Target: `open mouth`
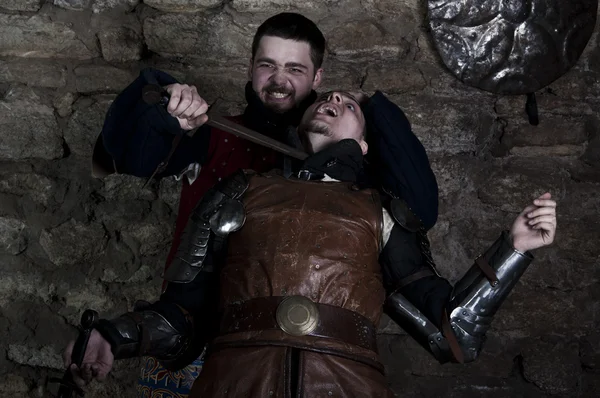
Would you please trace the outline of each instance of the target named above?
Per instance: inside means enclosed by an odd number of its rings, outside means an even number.
[[[333,117],[337,117],[338,113],[337,109],[334,107],[328,104],[323,104],[317,108],[317,113],[322,114],[324,114]]]

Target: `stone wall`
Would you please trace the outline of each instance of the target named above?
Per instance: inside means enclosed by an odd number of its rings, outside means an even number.
[[[402,396],[501,397],[528,396],[592,397],[600,387],[600,250],[600,113],[600,54],[598,28],[577,67],[537,95],[541,122],[536,128],[529,125],[523,110],[525,98],[496,96],[462,85],[443,68],[427,33],[425,0],[144,0],[18,0],[0,0],[0,317],[0,396],[37,397],[48,396],[47,376],[61,376],[60,351],[73,335],[82,309],[93,308],[110,317],[130,309],[135,299],[155,299],[177,209],[179,185],[167,179],[142,188],[143,180],[117,175],[102,181],[90,178],[90,152],[109,104],[143,66],[153,65],[197,86],[209,102],[219,98],[224,113],[241,111],[251,38],[258,24],[274,13],[286,10],[300,11],[317,22],[328,39],[325,87],[381,89],[404,109],[428,151],[440,185],[440,219],[430,235],[440,272],[454,282],[532,197],[549,189],[559,201],[559,229],[555,245],[542,251],[496,318],[484,352],[477,362],[465,366],[437,364],[401,330],[386,321],[381,326],[380,344],[392,387]],[[138,361],[119,362],[108,382],[90,386],[89,397],[133,397]]]

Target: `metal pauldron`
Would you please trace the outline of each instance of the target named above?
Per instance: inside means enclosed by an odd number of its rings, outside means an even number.
[[[194,210],[182,235],[180,244],[172,264],[165,272],[164,277],[168,282],[183,283],[190,283],[200,271],[208,271],[203,265],[212,240],[216,238],[224,238],[230,233],[237,231],[242,227],[245,221],[245,211],[243,205],[239,199],[248,188],[248,180],[244,172],[240,170],[207,192]]]
[[[494,315],[534,258],[528,253],[521,253],[515,250],[509,240],[507,232],[503,232],[502,236],[481,256],[491,268],[495,277],[492,281],[481,269],[481,265],[474,264],[455,286],[449,304],[451,310],[449,323],[462,353],[464,362],[471,362],[477,358],[485,340],[485,334],[489,328]],[[403,296],[397,292],[388,297],[386,302],[387,312],[393,320],[406,330],[441,362],[446,362],[454,357],[447,340],[440,330]]]

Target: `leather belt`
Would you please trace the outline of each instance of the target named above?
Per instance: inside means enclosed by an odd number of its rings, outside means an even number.
[[[339,307],[326,304],[315,303],[302,296],[272,296],[251,299],[239,304],[231,305],[225,309],[220,326],[220,333],[224,334],[273,329],[282,330],[289,334],[297,336],[304,335],[336,339],[377,352],[376,337],[376,329],[370,320],[356,312]]]

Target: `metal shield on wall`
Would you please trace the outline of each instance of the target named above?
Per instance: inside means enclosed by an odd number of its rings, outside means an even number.
[[[429,21],[434,41],[443,61],[456,77],[465,83],[491,92],[505,94],[527,94],[543,88],[564,74],[577,62],[588,42],[595,27],[599,0],[428,0]]]

